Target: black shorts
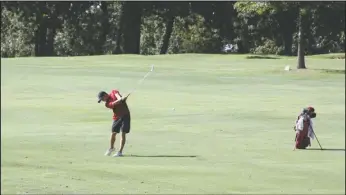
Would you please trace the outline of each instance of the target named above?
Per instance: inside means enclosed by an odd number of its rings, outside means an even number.
[[[119,133],[120,133],[120,129],[121,131],[121,132],[125,133],[129,133],[130,131],[130,123],[131,119],[130,114],[128,114],[121,117],[116,120],[113,120],[112,128],[112,132]]]

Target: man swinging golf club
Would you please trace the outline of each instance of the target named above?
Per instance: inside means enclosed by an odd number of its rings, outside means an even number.
[[[98,97],[98,103],[102,102],[101,101],[105,102],[105,107],[113,110],[113,122],[111,130],[110,144],[110,148],[106,151],[105,155],[110,156],[113,151],[115,150],[114,145],[116,139],[116,135],[121,132],[122,132],[121,136],[120,147],[119,151],[113,156],[122,156],[122,155],[126,140],[126,134],[130,132],[130,112],[128,106],[126,102],[127,99],[130,94],[124,97],[121,96],[118,90],[113,90],[108,94],[103,91],[99,92]]]
[[[294,150],[297,149],[305,149],[309,146],[311,146],[311,142],[310,139],[314,139],[315,135],[314,133],[313,126],[312,118],[316,117],[315,109],[312,107],[307,107],[309,108],[304,108],[302,112],[298,117],[294,129],[296,132],[295,143]]]

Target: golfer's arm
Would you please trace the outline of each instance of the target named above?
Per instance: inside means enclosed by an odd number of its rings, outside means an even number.
[[[112,106],[118,105],[122,100],[123,102],[123,100],[122,96],[118,93],[116,94],[115,95],[117,99],[117,100],[111,103]]]
[[[112,107],[113,106],[120,104],[120,103],[122,100],[123,99],[119,99],[111,103]]]

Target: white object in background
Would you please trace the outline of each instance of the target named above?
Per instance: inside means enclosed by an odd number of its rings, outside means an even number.
[[[290,71],[291,69],[289,65],[286,65],[284,70],[286,71]]]

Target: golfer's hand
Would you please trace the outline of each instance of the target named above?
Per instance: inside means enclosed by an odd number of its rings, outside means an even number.
[[[132,93],[130,93],[126,95],[125,98],[126,100],[130,95]]]
[[[124,97],[122,97],[122,101],[126,101],[130,94],[130,93]]]

